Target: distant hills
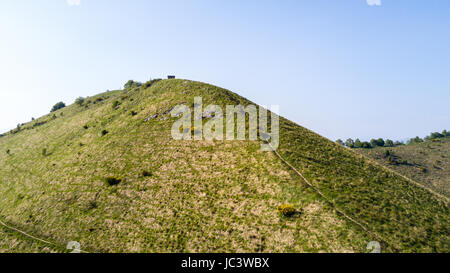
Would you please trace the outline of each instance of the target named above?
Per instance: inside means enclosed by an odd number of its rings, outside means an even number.
[[[357,149],[357,151],[374,159],[381,164],[394,170],[412,179],[433,190],[450,198],[450,137],[436,137],[434,138],[428,138],[423,142],[418,141],[405,145],[393,147],[378,147],[374,149]]]

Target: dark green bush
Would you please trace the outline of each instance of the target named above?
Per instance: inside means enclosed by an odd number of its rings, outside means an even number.
[[[115,176],[112,176],[105,178],[105,183],[109,186],[115,186],[119,184],[123,181],[123,178],[113,177]]]
[[[154,84],[162,80],[160,79],[155,79],[151,80],[143,84],[143,88],[146,89],[150,87]]]
[[[389,139],[387,139],[385,143],[385,147],[394,147],[395,146],[393,141]]]
[[[367,142],[362,142],[361,144],[361,148],[369,149],[373,148],[372,147],[371,143]]]
[[[114,110],[117,109],[117,108],[120,104],[120,102],[116,100],[112,103],[112,107]]]
[[[143,170],[145,171],[142,171],[142,176],[147,177],[151,177],[153,174],[151,172],[147,171]]]
[[[76,104],[80,106],[82,106],[85,100],[86,99],[82,97],[78,97],[75,101],[75,105]]]
[[[65,103],[61,102],[56,103],[53,107],[52,106],[51,112],[54,112],[65,107],[66,107]]]
[[[101,131],[101,135],[104,136],[108,134],[110,132],[108,131],[104,129],[104,130]]]
[[[143,84],[142,83],[133,81],[134,80],[130,80],[124,85],[124,89],[127,89],[139,87]]]

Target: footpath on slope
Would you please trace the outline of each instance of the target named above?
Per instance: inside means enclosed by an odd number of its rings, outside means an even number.
[[[392,243],[389,242],[385,239],[376,233],[371,231],[360,222],[356,220],[351,217],[346,213],[337,207],[333,201],[327,197],[316,187],[312,183],[306,179],[304,175],[280,155],[276,149],[269,142],[265,142],[268,143],[277,157],[290,168],[299,176],[300,176],[305,183],[324,199],[328,203],[333,207],[335,211],[345,217],[345,218],[358,226],[367,233],[381,242],[385,243],[393,249],[397,251],[399,250],[394,247]]]

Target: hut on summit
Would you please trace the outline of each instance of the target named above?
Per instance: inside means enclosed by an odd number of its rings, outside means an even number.
[[[174,79],[177,78],[173,75],[170,75],[169,74],[168,79]]]

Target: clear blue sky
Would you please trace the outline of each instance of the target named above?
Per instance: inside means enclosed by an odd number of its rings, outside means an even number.
[[[450,0],[381,0],[381,5],[370,5],[364,0],[291,0],[204,1],[96,0],[69,0],[38,0],[1,0],[0,6],[0,132],[13,128],[18,124],[47,113],[53,104],[60,100],[70,104],[79,96],[86,96],[121,87],[128,79],[143,81],[172,74],[178,77],[207,82],[232,90],[261,105],[279,104],[282,115],[331,139],[351,137],[365,139],[376,137],[402,139],[450,128]]]

